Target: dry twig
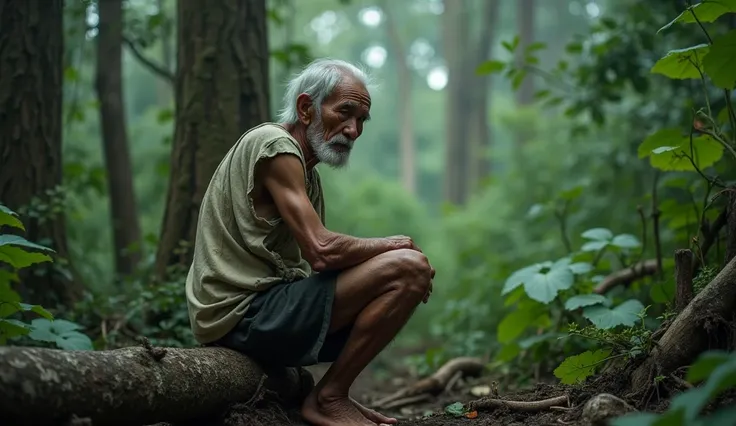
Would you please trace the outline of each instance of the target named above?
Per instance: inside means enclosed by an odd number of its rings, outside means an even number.
[[[565,404],[569,407],[569,397],[565,395],[538,401],[512,401],[488,398],[482,398],[478,400],[470,402],[468,406],[470,410],[495,409],[504,407],[515,411],[528,412],[534,412],[546,410],[556,406],[559,407]]]

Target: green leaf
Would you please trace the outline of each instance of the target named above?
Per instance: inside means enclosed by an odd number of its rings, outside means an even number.
[[[587,262],[575,262],[577,263],[570,264],[569,267],[574,274],[579,275],[588,273],[594,270],[593,265]]]
[[[554,375],[564,384],[569,385],[582,382],[594,373],[598,365],[610,355],[611,349],[600,349],[595,351],[587,351],[580,354],[566,358],[554,371]]]
[[[22,322],[14,319],[6,319],[2,318],[0,321],[0,344],[4,344],[8,339],[17,337],[28,334],[32,330],[27,324]]]
[[[499,343],[506,344],[512,341],[522,334],[527,327],[533,324],[539,313],[529,309],[525,310],[519,310],[513,311],[504,317],[499,323],[497,327],[497,339]]]
[[[20,246],[46,251],[54,252],[53,250],[47,247],[31,242],[20,236],[3,234],[0,237],[0,246],[11,245]]]
[[[643,304],[639,301],[635,299],[631,299],[624,302],[618,306],[612,309],[608,307],[599,305],[587,307],[583,312],[583,316],[589,320],[597,327],[601,329],[609,329],[620,325],[629,326],[633,326],[639,318],[638,315],[644,308]]]
[[[452,416],[457,417],[462,417],[466,414],[466,410],[464,406],[461,402],[455,402],[455,403],[448,405],[445,409],[445,413]]]
[[[702,0],[701,2],[689,7],[674,19],[670,22],[658,30],[658,33],[669,28],[676,23],[696,23],[699,21],[702,23],[708,23],[713,22],[724,14],[736,12],[736,0]]]
[[[645,413],[635,412],[618,417],[610,420],[609,423],[612,426],[655,426],[657,421],[661,416],[655,413]]]
[[[490,60],[480,64],[476,69],[476,75],[484,75],[491,74],[503,71],[506,65],[504,62],[496,60]]]
[[[619,234],[614,237],[610,244],[617,247],[630,249],[639,247],[641,244],[637,237],[630,234]]]
[[[580,235],[586,239],[600,241],[610,241],[613,237],[613,233],[609,229],[605,228],[593,228],[587,230]]]
[[[521,351],[521,347],[516,343],[514,342],[503,346],[499,352],[498,352],[494,358],[495,360],[503,362],[508,362],[514,359]]]
[[[650,288],[650,296],[654,302],[659,303],[666,303],[670,302],[674,299],[675,289],[675,284],[673,279],[667,279],[666,281],[654,283]]]
[[[736,30],[732,30],[714,39],[708,54],[703,60],[703,66],[705,71],[715,86],[725,89],[733,89],[736,83],[736,43]]]
[[[698,45],[682,49],[671,50],[663,57],[656,62],[650,71],[651,73],[663,75],[672,79],[701,79],[703,69],[702,62],[709,50],[708,44],[700,44]]]
[[[586,242],[581,248],[581,251],[588,252],[596,252],[608,246],[609,242],[607,241],[588,241],[590,242]]]
[[[687,372],[686,380],[694,384],[708,378],[716,368],[725,363],[734,359],[734,355],[728,352],[719,350],[710,350],[700,355],[696,361],[689,368]]]
[[[650,157],[650,164],[657,169],[668,171],[696,171],[688,157],[691,157],[690,136],[684,135],[678,128],[664,128],[648,136],[640,145],[638,149],[639,158]],[[701,135],[693,137],[692,150],[692,160],[702,170],[713,165],[723,157],[723,146],[708,135]]]
[[[19,304],[21,300],[20,295],[10,287],[10,281],[6,281],[4,282],[0,282],[0,318],[6,318],[20,310]]]
[[[586,294],[584,295],[580,295],[574,296],[569,299],[565,302],[565,309],[569,311],[575,310],[584,307],[602,304],[610,307],[610,303],[609,299],[602,295],[598,294]]]
[[[24,225],[18,218],[16,213],[4,205],[0,204],[0,227],[4,226],[8,226],[20,229],[25,231]]]
[[[719,425],[726,426],[733,426],[736,422],[734,419],[736,419],[736,406],[729,406],[717,410],[710,415],[702,418],[702,422],[697,425],[700,426]]]
[[[18,303],[20,310],[25,311],[29,311],[37,314],[44,318],[49,320],[53,320],[53,314],[52,314],[40,305],[34,305],[23,303]]]
[[[0,246],[0,261],[8,264],[17,269],[21,269],[36,263],[51,261],[51,258],[47,255],[40,253],[35,253],[26,251],[21,248],[7,245],[5,246]]]
[[[52,342],[61,349],[68,350],[92,350],[93,346],[90,338],[77,330],[81,329],[81,325],[65,320],[59,319],[51,321],[47,319],[42,318],[38,319],[34,319],[31,324],[34,329],[29,333],[29,337],[37,341]]]
[[[569,289],[572,285],[574,281],[574,275],[570,265],[570,258],[563,258],[554,263],[548,261],[532,265],[521,269],[513,273],[507,280],[502,291],[502,296],[523,285],[524,290],[529,298],[542,303],[548,303],[555,299],[559,291]]]

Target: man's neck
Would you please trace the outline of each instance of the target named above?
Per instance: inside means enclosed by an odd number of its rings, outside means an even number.
[[[303,125],[296,124],[281,124],[292,136],[298,143],[303,154],[307,170],[311,170],[319,161],[316,156],[307,139],[306,130]]]

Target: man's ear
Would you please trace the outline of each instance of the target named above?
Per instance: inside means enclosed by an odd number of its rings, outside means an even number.
[[[311,120],[314,114],[314,104],[310,96],[305,93],[301,93],[297,98],[296,102],[298,118],[301,123],[307,126],[311,123]]]

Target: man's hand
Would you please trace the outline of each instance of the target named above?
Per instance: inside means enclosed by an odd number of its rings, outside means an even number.
[[[386,238],[393,241],[397,244],[397,249],[410,249],[422,252],[422,251],[413,241],[411,237],[402,235],[392,236]]]
[[[423,302],[423,303],[427,303],[429,298],[432,293],[433,289],[433,280],[436,272],[434,268],[432,266],[431,268],[430,277],[430,281],[427,292],[424,297]]]

